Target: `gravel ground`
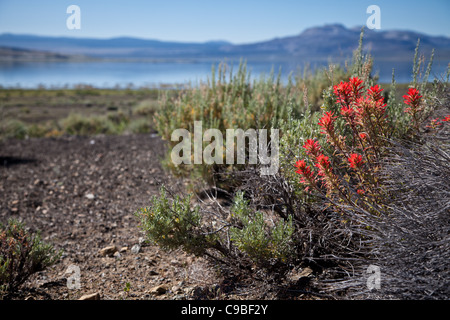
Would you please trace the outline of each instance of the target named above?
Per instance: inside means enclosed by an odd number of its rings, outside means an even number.
[[[61,260],[54,266],[31,277],[20,290],[8,298],[15,299],[78,299],[84,295],[96,293],[101,299],[180,299],[223,298],[224,290],[219,290],[221,281],[204,260],[177,251],[168,253],[142,242],[142,236],[133,213],[139,208],[149,204],[150,197],[158,192],[160,183],[171,183],[160,165],[160,160],[164,154],[164,143],[154,134],[136,135],[84,137],[68,137],[2,141],[0,145],[0,221],[4,222],[10,217],[18,218],[33,230],[40,230],[43,239],[64,251]],[[80,289],[73,288],[75,272],[69,272],[71,265],[80,271]],[[112,256],[102,255],[100,250],[113,245],[118,251]]]

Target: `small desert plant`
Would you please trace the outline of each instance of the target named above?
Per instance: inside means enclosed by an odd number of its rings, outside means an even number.
[[[61,121],[60,124],[62,131],[70,135],[83,135],[110,134],[118,134],[124,131],[129,123],[129,117],[122,112],[118,112],[105,115],[84,116],[82,115],[73,113]]]
[[[158,106],[158,102],[152,99],[149,99],[141,101],[132,109],[133,114],[140,116],[152,116],[157,110]]]
[[[0,124],[0,137],[5,138],[11,138],[24,139],[28,134],[28,130],[27,125],[23,122],[19,120],[14,119],[10,119],[10,120],[1,121]]]
[[[36,272],[41,271],[55,263],[60,258],[60,253],[56,252],[52,245],[43,243],[39,234],[32,234],[25,228],[23,224],[16,220],[10,219],[6,225],[0,225],[0,290],[8,292],[12,292],[25,282],[30,276]]]
[[[237,220],[239,227],[232,227],[230,230],[231,239],[240,250],[245,253],[254,261],[261,263],[269,259],[280,259],[283,261],[287,260],[293,253],[293,243],[292,238],[294,229],[291,215],[286,221],[281,219],[276,223],[272,221],[272,226],[269,226],[265,219],[265,215],[261,212],[251,210],[248,200],[244,199],[244,192],[238,192],[235,197],[233,205],[231,209],[231,216]]]
[[[140,221],[140,225],[145,234],[151,242],[158,244],[161,248],[170,250],[174,249],[181,248],[190,253],[202,254],[207,247],[214,243],[214,239],[204,234],[201,230],[201,217],[198,207],[191,209],[190,201],[190,197],[182,198],[178,196],[172,201],[168,198],[166,188],[161,188],[159,196],[154,196],[151,201],[151,206],[139,209],[135,214]]]
[[[173,200],[169,200],[166,189],[162,188],[159,196],[153,197],[150,206],[137,210],[136,215],[140,222],[140,226],[149,240],[164,249],[181,249],[189,253],[207,257],[223,266],[234,268],[251,270],[248,266],[253,263],[266,270],[275,265],[279,267],[285,265],[293,258],[294,248],[293,236],[294,228],[292,217],[286,219],[266,220],[262,212],[252,210],[243,193],[237,193],[233,200],[232,208],[227,212],[222,212],[211,216],[209,211],[201,210],[198,205],[192,210],[190,203],[191,196],[185,197],[175,196]],[[281,268],[275,272],[282,274]],[[228,219],[223,215],[228,213]]]

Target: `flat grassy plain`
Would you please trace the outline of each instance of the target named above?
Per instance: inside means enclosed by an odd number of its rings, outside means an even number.
[[[151,117],[158,106],[159,89],[142,89],[138,90],[118,89],[102,89],[85,87],[77,89],[6,89],[0,90],[0,138],[9,138],[42,137],[59,136],[64,134],[89,135],[103,133],[145,133],[151,130]]]

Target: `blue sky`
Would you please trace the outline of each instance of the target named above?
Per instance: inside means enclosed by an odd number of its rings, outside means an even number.
[[[115,1],[97,0],[0,0],[0,33],[8,32],[22,34],[106,38],[121,36],[129,36],[162,40],[200,42],[211,40],[225,40],[235,43],[247,43],[298,34],[306,28],[333,23],[340,23],[348,27],[365,24],[368,17],[366,10],[369,5],[378,5],[381,10],[381,29],[407,29],[434,35],[450,36],[450,0],[430,0],[426,1],[408,0],[343,0],[321,1],[281,0],[277,1],[255,0],[229,0],[225,1],[207,0],[167,0],[161,1],[147,0],[119,0]],[[67,30],[66,19],[70,16],[66,12],[67,6],[74,4],[81,8],[81,30]]]

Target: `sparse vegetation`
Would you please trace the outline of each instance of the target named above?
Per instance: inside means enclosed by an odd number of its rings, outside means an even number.
[[[177,250],[207,258],[225,278],[254,281],[275,288],[296,285],[288,276],[289,272],[309,267],[320,282],[307,293],[324,290],[336,297],[375,297],[365,288],[364,273],[369,263],[381,266],[387,285],[376,297],[448,298],[447,285],[438,281],[448,278],[448,202],[449,151],[448,139],[450,114],[448,80],[429,83],[433,53],[425,67],[425,58],[419,56],[419,42],[413,64],[411,85],[398,85],[393,71],[392,83],[379,85],[372,72],[373,58],[363,54],[362,37],[352,61],[343,66],[333,65],[312,71],[307,68],[284,84],[275,73],[252,80],[244,62],[235,69],[223,63],[213,70],[209,81],[180,91],[168,90],[163,93],[153,90],[106,90],[84,87],[73,90],[0,90],[1,111],[0,134],[1,138],[54,137],[65,135],[81,135],[147,133],[155,129],[170,147],[163,162],[170,173],[186,183],[189,194],[179,195],[166,186],[135,214],[146,239],[166,250]],[[279,171],[274,175],[260,176],[260,164],[215,164],[175,165],[170,159],[170,149],[179,142],[170,140],[174,129],[187,129],[192,133],[195,120],[203,121],[203,130],[214,128],[224,133],[226,129],[280,129]],[[39,238],[28,236],[21,223],[11,222],[0,235],[4,259],[0,257],[0,277],[4,290],[14,290],[33,272],[56,261],[51,246],[42,245]],[[31,264],[24,274],[12,270],[21,269],[14,258],[27,256],[40,260],[39,267]],[[422,264],[411,268],[417,255],[423,260],[428,272],[421,270]],[[122,291],[129,295],[135,287],[127,281]],[[44,110],[37,122],[35,108]],[[421,280],[415,289],[410,288],[415,279]],[[121,168],[120,178],[127,169]]]
[[[87,86],[80,86],[75,89],[32,89],[28,90],[12,89],[0,89],[0,139],[14,138],[21,139],[27,138],[54,137],[64,135],[86,135],[136,133],[149,133],[153,126],[153,115],[158,102],[159,91],[155,89],[126,90],[100,89]]]
[[[61,254],[54,250],[52,245],[43,243],[39,234],[33,234],[25,228],[23,224],[16,220],[10,218],[6,225],[0,224],[0,295],[3,294],[13,292],[29,278],[29,276],[54,264],[59,258]]]

